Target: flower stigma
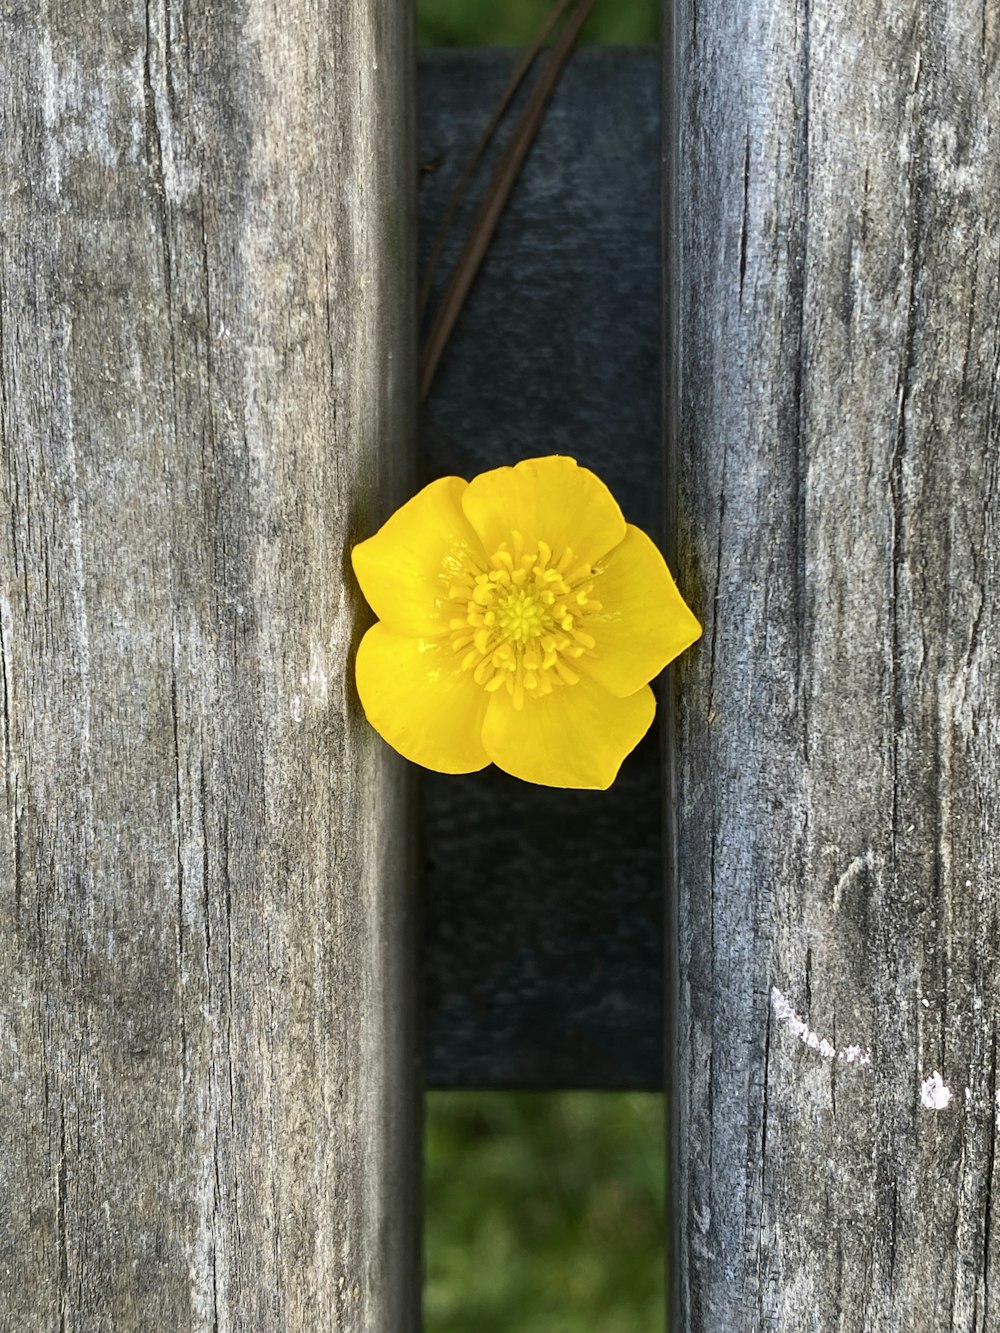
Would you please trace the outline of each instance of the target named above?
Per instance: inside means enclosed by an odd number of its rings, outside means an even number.
[[[522,535],[516,531],[491,556],[485,569],[468,554],[458,570],[453,565],[447,575],[453,614],[449,621],[452,650],[462,655],[461,665],[487,693],[506,688],[516,709],[522,709],[526,697],[543,697],[559,686],[576,684],[581,677],[573,664],[585,656],[595,656],[596,639],[584,627],[589,617],[601,611],[601,604],[592,596],[595,571],[589,564],[575,561],[572,549],[567,546],[556,560],[548,544],[540,540],[535,548],[526,550]]]

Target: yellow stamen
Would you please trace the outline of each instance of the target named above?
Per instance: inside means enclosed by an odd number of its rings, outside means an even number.
[[[580,675],[574,664],[583,656],[596,656],[596,639],[583,625],[601,606],[592,595],[594,569],[575,561],[570,547],[556,553],[543,541],[527,551],[522,535],[516,532],[492,554],[487,570],[480,567],[450,572],[450,595],[456,615],[449,621],[454,651],[462,654],[461,665],[489,693],[505,687],[516,709],[523,708],[525,697],[545,697],[556,687],[578,683]]]

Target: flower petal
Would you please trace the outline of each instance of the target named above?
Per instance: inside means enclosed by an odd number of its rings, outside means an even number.
[[[556,688],[544,697],[526,699],[522,710],[515,709],[510,695],[502,689],[491,695],[482,735],[486,753],[501,769],[523,780],[553,787],[607,789],[613,782],[623,760],[647,731],[655,713],[654,693],[646,686],[626,699],[610,695],[599,683],[584,676],[577,683]]]
[[[579,561],[596,562],[624,538],[627,524],[611,492],[595,474],[566,456],[551,456],[524,460],[513,467],[503,467],[476,476],[462,495],[462,508],[490,554],[516,530],[522,535],[528,550],[542,540],[548,544],[557,560],[567,545]]]
[[[586,628],[596,640],[595,657],[581,658],[578,666],[616,696],[629,696],[653,678],[671,661],[701,636],[701,627],[680,594],[660,551],[644,532],[630,524],[625,539],[600,562],[601,568],[594,580],[594,595],[603,608],[586,619]]]
[[[369,629],[358,648],[355,679],[367,720],[394,749],[411,761],[438,772],[455,773],[478,771],[490,763],[480,737],[489,697],[460,666],[461,660],[446,639],[417,638],[399,634],[380,623]]]
[[[457,574],[473,563],[483,566],[487,562],[479,540],[462,511],[461,497],[468,484],[459,477],[446,477],[431,483],[394,513],[373,536],[353,547],[351,554],[352,564],[365,597],[380,620],[401,633],[432,635],[448,632],[448,591]]]

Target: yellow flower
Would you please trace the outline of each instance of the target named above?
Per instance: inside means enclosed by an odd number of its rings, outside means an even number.
[[[424,767],[446,773],[473,772],[493,763],[520,779],[557,787],[606,789],[652,722],[656,704],[648,682],[701,634],[701,627],[684,602],[657,547],[641,530],[627,524],[616,501],[597,476],[568,457],[549,456],[482,473],[469,483],[452,476],[431,483],[394,514],[374,536],[354,547],[351,559],[363,592],[380,621],[366,632],[358,651],[355,678],[368,721],[399,753]]]

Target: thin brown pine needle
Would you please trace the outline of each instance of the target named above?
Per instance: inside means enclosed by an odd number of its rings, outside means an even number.
[[[551,49],[548,59],[531,92],[474,220],[468,239],[434,317],[422,351],[419,378],[420,400],[426,398],[439,361],[530,148],[536,136],[555,88],[596,0],[583,0],[570,16]]]
[[[445,214],[438,229],[422,282],[419,300],[419,313],[421,318],[426,310],[438,261],[452,223],[480,159],[491,141],[507,109],[554,26],[574,0],[558,0],[543,21],[515,69],[467,162],[450,198]]]

